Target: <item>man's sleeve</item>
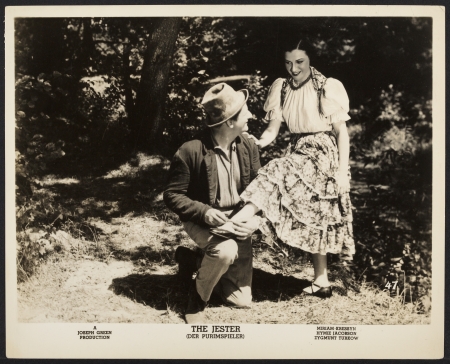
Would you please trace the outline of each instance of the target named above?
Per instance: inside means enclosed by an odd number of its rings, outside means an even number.
[[[181,221],[191,221],[198,224],[205,223],[205,214],[211,207],[201,202],[190,199],[187,195],[188,188],[190,183],[190,170],[188,166],[181,156],[179,150],[175,155],[172,161],[169,172],[168,183],[163,195],[166,206],[180,217]]]

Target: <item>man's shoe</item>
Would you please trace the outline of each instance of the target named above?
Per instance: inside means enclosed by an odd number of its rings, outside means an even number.
[[[190,288],[187,307],[185,313],[185,319],[187,324],[200,324],[205,322],[205,316],[204,311],[207,305],[207,302],[203,301],[197,291],[196,286],[196,280],[193,280]]]
[[[192,279],[193,274],[197,271],[198,267],[197,266],[197,253],[188,248],[181,246],[176,249],[174,259],[179,264],[179,268],[178,275],[183,279]]]

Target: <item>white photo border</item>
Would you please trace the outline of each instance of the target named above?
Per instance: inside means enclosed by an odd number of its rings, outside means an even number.
[[[6,353],[8,358],[68,358],[225,359],[440,359],[444,356],[445,220],[445,10],[444,6],[344,5],[130,5],[95,6],[11,6],[5,8],[5,180],[6,244]],[[14,17],[106,17],[205,16],[232,17],[237,15],[244,16],[273,17],[283,16],[298,17],[312,16],[379,17],[433,17],[433,182],[432,211],[433,244],[432,259],[433,264],[431,325],[357,325],[358,341],[313,341],[316,327],[312,325],[240,325],[240,331],[246,335],[244,340],[190,340],[185,337],[191,332],[189,325],[156,324],[108,324],[108,329],[115,332],[110,340],[78,340],[77,331],[86,329],[86,323],[30,324],[17,322],[17,293],[15,229],[14,139]]]

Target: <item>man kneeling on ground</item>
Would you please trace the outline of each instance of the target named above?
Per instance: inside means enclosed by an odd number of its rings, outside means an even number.
[[[226,303],[238,307],[248,307],[252,299],[251,287],[252,281],[252,254],[251,235],[257,227],[257,217],[247,222],[232,224],[236,235],[231,238],[212,234],[210,229],[224,224],[229,221],[230,213],[239,206],[240,200],[239,195],[256,175],[260,165],[258,148],[254,141],[241,133],[248,130],[248,119],[253,118],[247,107],[248,90],[236,91],[226,83],[220,83],[209,89],[204,96],[202,104],[207,114],[207,127],[197,137],[181,146],[173,158],[170,169],[168,183],[164,193],[164,200],[168,208],[178,214],[188,235],[204,252],[197,275],[190,288],[185,317],[187,324],[204,323],[204,310],[213,291],[219,294]]]

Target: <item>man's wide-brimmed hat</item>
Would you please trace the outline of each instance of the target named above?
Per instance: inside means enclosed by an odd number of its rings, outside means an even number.
[[[248,90],[244,89],[237,91],[235,91],[232,87],[225,83],[219,83],[208,90],[205,94],[201,103],[208,115],[207,126],[211,127],[219,125],[225,122],[237,114],[245,104],[248,98]]]

